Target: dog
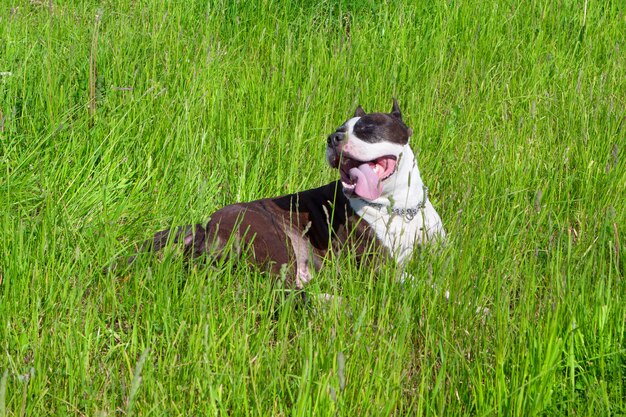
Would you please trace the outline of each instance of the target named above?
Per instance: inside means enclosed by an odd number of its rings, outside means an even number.
[[[338,254],[345,251],[354,254],[359,262],[380,255],[391,258],[403,266],[410,258],[415,247],[446,236],[441,219],[429,200],[427,189],[422,181],[415,156],[409,144],[412,131],[403,121],[398,103],[394,97],[391,113],[367,113],[359,105],[353,116],[328,136],[326,143],[326,159],[330,167],[339,170],[340,179],[321,187],[278,197],[228,205],[212,214],[206,226],[199,224],[160,231],[145,244],[155,250],[161,250],[169,240],[184,245],[184,255],[194,258],[206,253],[217,258],[232,256],[246,249],[249,253],[250,262],[275,275],[284,275],[287,287],[300,290],[311,280],[313,270],[318,270],[329,251]]]

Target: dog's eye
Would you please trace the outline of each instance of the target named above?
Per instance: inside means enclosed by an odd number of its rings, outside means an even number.
[[[354,132],[358,135],[369,135],[373,133],[375,129],[375,125],[371,124],[363,123],[362,124],[358,123],[357,124],[354,128]]]

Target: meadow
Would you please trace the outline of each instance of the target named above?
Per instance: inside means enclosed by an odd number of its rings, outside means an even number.
[[[626,7],[621,1],[571,0],[401,2],[357,0],[143,1],[4,0],[0,6],[0,416],[88,415],[265,415],[269,416],[504,415],[626,415]],[[111,271],[105,267],[131,253],[153,232],[170,226],[202,222],[221,205],[314,188],[338,178],[324,160],[325,138],[361,105],[368,111],[390,111],[392,96],[399,100],[424,180],[449,235],[445,248],[417,251],[407,269],[416,279],[403,285],[393,264],[359,268],[347,254],[329,259],[307,289],[310,294],[331,293],[343,301],[303,305],[276,280],[239,262],[186,265],[177,250],[143,257],[129,268]]]

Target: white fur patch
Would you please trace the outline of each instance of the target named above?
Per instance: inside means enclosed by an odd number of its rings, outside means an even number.
[[[438,238],[445,238],[445,233],[441,220],[431,203],[427,202],[422,212],[409,221],[404,217],[373,206],[359,199],[351,199],[350,202],[353,208],[361,218],[368,222],[381,242],[390,252],[398,264],[401,265],[408,261],[412,255],[415,246],[425,244]]]
[[[409,145],[403,145],[399,157],[396,172],[383,182],[383,194],[371,204],[360,198],[349,198],[350,203],[355,212],[373,228],[378,238],[390,252],[398,263],[402,264],[410,258],[415,246],[424,244],[437,238],[445,238],[445,232],[440,218],[430,201],[426,201],[423,210],[411,220],[392,212],[393,209],[412,208],[418,207],[424,200],[424,189],[415,157]]]
[[[304,287],[304,285],[310,281],[312,277],[308,267],[309,263],[310,249],[308,241],[302,237],[306,231],[301,235],[294,229],[288,226],[285,230],[290,240],[294,252],[296,264],[296,288],[300,290]]]

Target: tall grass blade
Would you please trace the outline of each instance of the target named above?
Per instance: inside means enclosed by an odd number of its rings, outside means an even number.
[[[133,414],[133,411],[136,395],[140,387],[142,379],[142,372],[144,364],[148,356],[150,349],[146,348],[143,352],[140,358],[135,367],[128,397],[127,411],[127,415],[130,416]]]

